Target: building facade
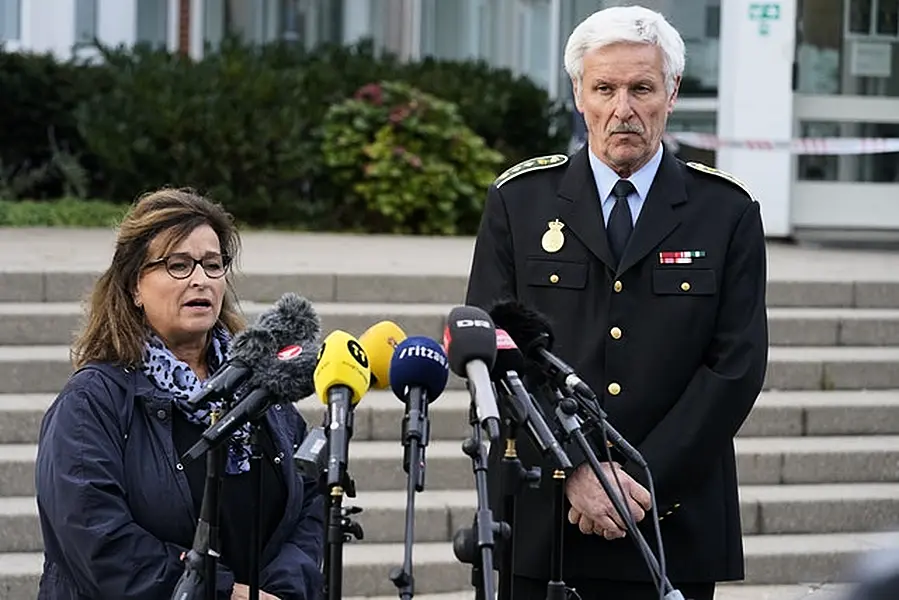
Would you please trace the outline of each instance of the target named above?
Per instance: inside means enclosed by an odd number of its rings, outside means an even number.
[[[681,32],[687,48],[687,67],[677,107],[668,128],[681,156],[715,165],[745,180],[761,203],[769,237],[899,238],[899,75],[892,67],[899,57],[899,0],[642,0],[642,5],[661,11]],[[198,57],[231,30],[260,43],[283,37],[311,47],[321,42],[349,42],[372,37],[378,45],[411,60],[427,56],[455,59],[482,58],[530,77],[556,97],[570,99],[570,85],[561,65],[566,36],[583,17],[605,6],[634,3],[620,0],[0,0],[0,39],[8,48],[52,52],[64,58],[77,51],[77,43],[95,37],[112,44],[152,43]]]

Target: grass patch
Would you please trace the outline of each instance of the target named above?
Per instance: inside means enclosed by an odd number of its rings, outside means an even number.
[[[115,204],[105,201],[66,198],[57,200],[45,201],[24,200],[18,201],[0,200],[0,227],[111,227],[117,225],[130,206],[126,204]]]

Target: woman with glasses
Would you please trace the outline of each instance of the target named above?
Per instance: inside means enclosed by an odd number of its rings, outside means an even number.
[[[185,570],[183,556],[192,545],[203,496],[206,467],[204,459],[183,465],[180,458],[225,408],[215,402],[195,407],[186,401],[225,360],[231,337],[244,326],[228,275],[240,241],[230,216],[218,205],[188,190],[164,189],[141,197],[121,224],[111,264],[93,288],[84,330],[72,346],[75,372],[48,411],[42,423],[36,467],[37,500],[46,556],[38,599],[168,600]],[[291,457],[305,435],[306,425],[294,406],[268,411],[259,435],[262,451],[260,599],[313,600],[321,586],[320,565],[323,544],[322,501],[312,481],[302,479],[293,468]],[[237,600],[248,597],[251,507],[257,493],[249,473],[249,440],[246,426],[225,443],[221,490],[217,598]]]

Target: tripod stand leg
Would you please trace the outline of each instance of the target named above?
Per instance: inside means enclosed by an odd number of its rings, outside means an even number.
[[[485,600],[485,592],[483,584],[483,577],[481,568],[477,566],[473,566],[471,572],[471,583],[475,590],[475,600]]]
[[[258,436],[258,424],[251,422],[250,441],[251,456],[249,460],[250,464],[251,488],[253,495],[250,514],[250,535],[249,578],[248,582],[249,592],[249,600],[259,600],[259,564],[261,549],[260,539],[261,535],[260,527],[262,498],[263,493],[262,486],[262,454]]]
[[[514,427],[510,427],[507,440],[505,453],[502,460],[503,480],[503,509],[502,520],[510,526],[510,534],[507,540],[498,541],[501,554],[498,585],[498,600],[513,600],[512,587],[514,524],[516,501],[516,494],[520,485],[520,464],[517,459],[517,452]]]
[[[563,555],[564,529],[566,525],[565,502],[565,488],[566,476],[563,470],[555,470],[553,474],[553,513],[556,520],[553,529],[553,535],[551,552],[550,579],[547,588],[547,600],[566,600],[566,588],[563,578]]]

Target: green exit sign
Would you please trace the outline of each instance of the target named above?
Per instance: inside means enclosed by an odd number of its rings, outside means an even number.
[[[780,3],[768,2],[770,3],[751,3],[749,7],[749,17],[751,21],[759,22],[759,33],[764,36],[768,35],[770,31],[770,22],[780,20]]]

